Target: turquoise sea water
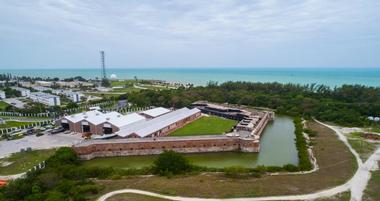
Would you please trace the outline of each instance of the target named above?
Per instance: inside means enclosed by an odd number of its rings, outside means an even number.
[[[181,68],[163,69],[159,68],[143,69],[111,69],[107,69],[107,75],[115,74],[119,79],[133,79],[135,75],[140,79],[156,79],[186,83],[192,83],[196,85],[204,85],[209,81],[216,81],[220,83],[227,81],[241,81],[264,82],[296,83],[301,84],[307,84],[314,83],[327,85],[332,87],[344,84],[358,84],[370,86],[380,86],[380,68],[350,68],[348,69],[340,68],[254,68],[246,69],[248,68]],[[16,75],[21,75],[47,77],[58,77],[63,78],[77,76],[82,76],[86,78],[94,78],[100,76],[100,69],[82,69],[79,68],[75,69],[0,69],[0,73],[10,73]]]

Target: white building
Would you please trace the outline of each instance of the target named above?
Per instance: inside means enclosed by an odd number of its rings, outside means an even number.
[[[38,102],[43,104],[51,106],[55,106],[60,105],[60,100],[59,96],[56,96],[54,95],[41,92],[32,92],[34,93],[30,93],[30,99],[34,101],[34,102]]]
[[[10,87],[13,89],[21,92],[21,96],[29,97],[31,92],[29,91],[31,90],[19,87]]]
[[[6,97],[6,95],[4,91],[0,91],[0,99],[5,99]]]
[[[85,96],[84,95],[78,92],[69,92],[65,94],[69,99],[76,103],[76,102],[80,102],[81,101],[81,97]]]
[[[78,92],[74,92],[70,90],[67,90],[59,89],[57,90],[56,90],[51,91],[55,94],[60,95],[64,95],[70,99],[72,101],[76,103],[76,102],[80,102],[81,101],[81,97],[85,96],[82,93]]]
[[[44,91],[53,91],[53,89],[51,88],[46,87],[42,86],[36,86],[32,87],[33,89],[41,92]]]

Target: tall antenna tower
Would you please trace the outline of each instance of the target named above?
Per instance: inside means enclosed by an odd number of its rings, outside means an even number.
[[[105,53],[102,49],[100,52],[101,56],[101,79],[106,79],[106,75],[105,64]]]

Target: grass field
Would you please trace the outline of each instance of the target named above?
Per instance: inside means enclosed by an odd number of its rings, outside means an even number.
[[[0,124],[0,128],[8,128],[21,126],[26,125],[28,125],[34,122],[30,122],[14,121],[6,121],[6,123],[4,124]]]
[[[350,201],[350,197],[351,195],[349,191],[348,192],[344,192],[336,195],[332,197],[327,198],[323,198],[314,200],[315,201]]]
[[[21,153],[21,152],[13,154],[10,156],[5,158],[1,158],[0,161],[0,175],[7,175],[18,174],[26,171],[44,160],[45,160],[55,152],[55,150],[51,149],[47,150],[37,150],[29,152],[25,152]]]
[[[125,194],[121,194],[110,197],[107,201],[169,201],[166,199],[149,196],[142,195],[130,193],[123,193]]]
[[[375,126],[374,128],[373,126],[370,130],[371,132],[375,132],[380,133],[380,126]]]
[[[99,192],[98,196],[111,191],[126,188],[131,188],[145,190],[165,194],[193,197],[192,196],[212,198],[222,198],[241,197],[264,196],[305,194],[314,192],[333,187],[344,183],[352,177],[357,168],[356,160],[346,146],[339,140],[332,130],[314,122],[308,122],[309,128],[318,132],[318,136],[313,140],[314,148],[314,152],[320,168],[318,171],[309,174],[299,175],[278,175],[276,176],[264,175],[260,178],[249,177],[242,179],[227,178],[222,174],[207,173],[194,175],[178,176],[170,178],[155,176],[145,177],[138,176],[125,178],[118,180],[97,180],[96,182],[104,186],[104,189]]]
[[[131,85],[132,85],[137,82],[134,80],[114,80],[110,81],[111,83],[111,85],[112,87],[117,86],[125,86],[126,84]]]
[[[370,155],[379,147],[380,147],[380,143],[371,143],[361,139],[348,139],[348,140],[350,144],[358,153],[363,161],[367,160]]]
[[[182,136],[203,135],[213,135],[222,134],[231,130],[233,126],[234,126],[238,123],[236,121],[228,119],[224,119],[219,117],[213,116],[208,116],[210,117],[203,116],[197,120],[177,130],[170,134],[170,136]]]
[[[3,101],[0,101],[0,111],[6,110],[4,109],[9,105]]]
[[[380,170],[379,170],[372,172],[371,178],[363,195],[363,201],[379,201],[380,199]],[[380,167],[380,162],[379,165]]]

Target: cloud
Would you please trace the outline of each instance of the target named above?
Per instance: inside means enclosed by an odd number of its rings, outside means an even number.
[[[253,1],[237,0],[165,0],[161,1],[153,0],[126,1],[118,0],[107,1],[93,0],[32,0],[28,1],[8,0],[0,0],[0,41],[6,41],[10,44],[18,41],[41,41],[41,43],[64,42],[61,46],[78,44],[91,48],[97,44],[111,44],[120,49],[127,46],[145,52],[149,46],[156,48],[160,47],[169,52],[175,52],[182,47],[207,48],[212,46],[209,50],[245,47],[280,47],[285,44],[299,44],[304,45],[314,41],[329,43],[343,43],[348,41],[355,43],[379,40],[380,27],[376,24],[380,21],[380,1],[376,0],[359,1],[355,0],[257,0]]]

